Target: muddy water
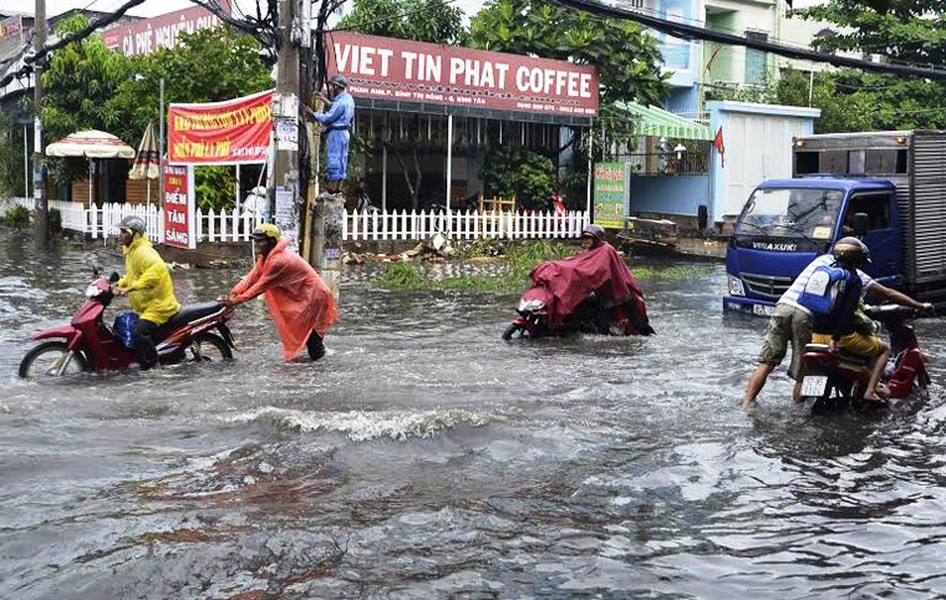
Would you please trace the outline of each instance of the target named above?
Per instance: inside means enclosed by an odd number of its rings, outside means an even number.
[[[723,267],[695,262],[692,277],[645,281],[657,338],[594,338],[504,343],[498,339],[512,312],[515,297],[458,293],[416,294],[374,290],[359,271],[349,272],[340,303],[344,317],[327,339],[328,357],[316,364],[281,364],[275,335],[261,303],[241,308],[232,326],[240,349],[234,363],[99,375],[42,385],[20,381],[14,373],[34,331],[69,319],[89,278],[88,261],[115,268],[122,262],[113,250],[60,247],[39,257],[25,238],[0,239],[0,564],[0,598],[627,598],[734,598],[929,597],[946,594],[943,539],[946,534],[946,466],[942,362],[933,360],[930,396],[901,403],[884,415],[810,419],[789,405],[790,383],[781,370],[764,391],[759,409],[747,413],[736,407],[760,344],[764,321],[720,316]],[[241,270],[176,270],[175,284],[184,301],[211,300],[241,274]],[[920,340],[934,357],[946,355],[946,328],[936,320],[925,323]]]

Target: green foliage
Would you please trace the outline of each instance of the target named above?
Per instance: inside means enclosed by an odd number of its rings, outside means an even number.
[[[10,227],[22,228],[28,226],[31,221],[31,211],[23,205],[15,205],[7,208],[3,217],[4,224]]]
[[[467,35],[463,25],[464,16],[462,10],[443,0],[355,0],[353,11],[343,18],[339,25],[340,28],[364,34],[383,36],[415,41],[454,45],[465,45]]]
[[[51,232],[57,233],[62,231],[62,216],[59,210],[51,207],[48,211],[48,225]]]
[[[486,157],[481,175],[484,181],[484,194],[488,197],[507,197],[517,193],[518,204],[526,207],[547,210],[550,195],[555,191],[557,176],[556,168],[551,159],[538,153],[520,147],[500,146],[492,149]]]
[[[236,182],[233,167],[229,166],[202,166],[195,169],[195,195],[197,206],[205,212],[211,209],[216,211],[233,206],[236,192]]]
[[[54,52],[47,68],[43,74],[44,102],[41,116],[45,140],[56,141],[76,131],[94,129],[106,131],[117,135],[128,143],[121,126],[124,115],[115,111],[111,102],[120,84],[132,75],[131,61],[120,53],[109,50],[99,33],[94,33],[80,41],[71,43]],[[57,160],[55,171],[58,181],[67,181],[86,172],[87,165],[84,159]],[[58,23],[56,35],[63,36],[77,32],[90,23],[85,15],[76,15]]]
[[[373,280],[373,284],[386,289],[404,291],[439,290],[459,290],[486,293],[519,293],[529,284],[529,273],[538,265],[549,260],[565,258],[576,253],[577,249],[574,244],[539,240],[534,242],[513,244],[502,260],[505,268],[500,275],[486,272],[467,276],[459,276],[436,279],[424,264],[408,263],[394,263],[387,265],[383,274]],[[707,275],[713,271],[711,266],[657,266],[635,265],[631,269],[636,278],[640,280],[659,278],[677,280]]]
[[[262,91],[273,86],[270,69],[262,57],[260,43],[250,36],[236,32],[228,27],[199,29],[194,34],[180,33],[180,45],[174,48],[163,48],[152,54],[133,58],[131,64],[132,74],[119,83],[114,96],[109,103],[111,111],[121,116],[121,123],[116,124],[113,133],[136,144],[148,123],[157,121],[160,114],[160,81],[165,80],[165,104],[176,102],[196,103],[222,101]]]
[[[850,69],[817,73],[811,80],[810,75],[788,68],[777,81],[769,81],[765,85],[752,89],[715,90],[709,98],[801,106],[808,106],[811,93],[811,106],[822,110],[821,117],[815,121],[815,133],[831,133],[879,130],[940,129],[946,127],[946,88],[943,84],[868,73]]]
[[[938,66],[946,60],[946,20],[944,16],[946,0],[829,0],[823,4],[793,11],[792,16],[835,23],[834,35],[821,37],[813,42],[816,49],[827,52],[850,51],[881,55],[893,62],[913,64],[919,66]],[[822,109],[822,117],[815,122],[818,133],[873,130],[886,130],[946,127],[946,84],[902,76],[868,73],[849,69],[815,75],[811,105]],[[797,73],[791,73],[781,79],[786,85],[780,85],[780,99],[789,104],[806,105],[809,82]],[[797,97],[803,88],[805,101]]]
[[[16,123],[12,114],[0,113],[0,197],[9,197],[22,195],[24,191],[24,143],[22,126]]]
[[[669,76],[661,73],[662,59],[657,41],[641,26],[630,21],[601,18],[539,0],[490,0],[471,20],[471,36],[473,45],[479,48],[565,60],[578,64],[599,66],[602,104],[610,104],[617,100],[635,99],[643,103],[661,104],[668,90],[665,81]]]
[[[832,22],[839,25],[833,35],[820,38],[813,44],[820,50],[829,52],[842,51],[861,51],[872,54],[879,54],[896,62],[926,65],[941,65],[946,59],[946,0],[828,0],[825,4],[792,11],[792,16],[815,20]]]

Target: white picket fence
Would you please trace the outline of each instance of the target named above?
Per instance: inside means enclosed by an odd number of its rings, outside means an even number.
[[[388,212],[376,211],[346,211],[342,224],[343,240],[421,240],[437,233],[456,239],[500,238],[505,239],[571,238],[579,236],[588,219],[584,211],[574,211],[559,215],[548,212],[519,212],[499,213],[485,212],[405,211]],[[49,208],[59,210],[63,228],[103,239],[115,235],[116,226],[125,216],[133,215],[142,218],[147,225],[149,238],[157,243],[164,238],[164,222],[162,209],[155,205],[125,204],[105,204],[100,207],[89,207],[77,202],[49,201]],[[243,216],[236,210],[210,211],[206,213],[198,209],[196,213],[196,237],[197,241],[228,242],[246,241],[259,222],[254,216]],[[0,203],[0,209],[17,204],[33,209],[33,200],[28,198],[13,198]]]

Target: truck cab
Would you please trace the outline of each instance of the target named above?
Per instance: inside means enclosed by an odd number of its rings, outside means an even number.
[[[765,181],[754,190],[737,219],[727,250],[727,292],[723,300],[724,311],[764,315],[771,314],[775,304],[800,272],[817,256],[831,251],[834,242],[845,236],[857,235],[870,247],[872,262],[864,271],[885,285],[899,287],[902,269],[896,186],[888,180],[816,174],[797,179]],[[854,216],[858,212],[867,216],[858,218],[859,224],[856,228]]]

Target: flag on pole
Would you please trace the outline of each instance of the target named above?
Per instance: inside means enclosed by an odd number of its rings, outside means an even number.
[[[720,126],[717,131],[714,138],[712,145],[719,152],[721,160],[721,167],[724,167],[724,158],[725,150],[723,138],[722,126]]]

